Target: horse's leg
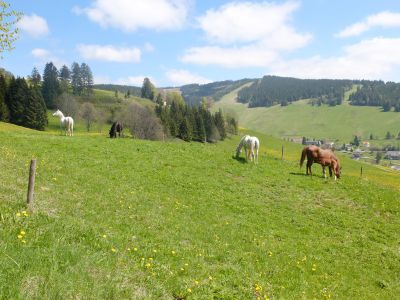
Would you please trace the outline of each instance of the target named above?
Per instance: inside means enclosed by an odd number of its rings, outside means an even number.
[[[333,167],[329,166],[329,175],[331,178],[333,174],[332,173],[332,168]]]
[[[323,171],[323,175],[325,179],[327,178],[326,173],[326,167],[324,166],[322,166]]]

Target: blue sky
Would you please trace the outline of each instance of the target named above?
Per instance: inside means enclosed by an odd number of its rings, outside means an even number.
[[[13,51],[3,55],[1,66],[18,76],[28,76],[35,65],[42,72],[45,63],[52,60],[58,68],[65,64],[69,67],[74,61],[88,63],[92,70],[96,83],[130,84],[140,86],[145,76],[150,78],[158,86],[177,86],[190,83],[202,83],[229,79],[258,78],[268,74],[304,78],[380,79],[400,82],[400,1],[396,0],[342,0],[262,1],[182,0],[88,0],[82,1],[26,0],[15,0],[10,2],[12,8],[22,12],[24,16],[18,26],[22,31]]]

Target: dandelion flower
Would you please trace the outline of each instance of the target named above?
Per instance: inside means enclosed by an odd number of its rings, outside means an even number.
[[[22,239],[23,237],[23,236],[19,234],[17,237],[19,238],[17,239]]]
[[[207,277],[210,279],[208,280],[213,280],[213,277],[211,276]]]
[[[171,251],[171,252],[174,256],[176,253],[175,251]]]
[[[272,252],[270,251],[268,251],[268,255],[271,257],[272,256]]]
[[[157,250],[154,249],[153,252],[156,253],[157,253]]]
[[[199,285],[199,281],[195,280],[194,283],[197,285]]]
[[[105,238],[108,236],[104,234],[103,235],[102,237]]]
[[[20,211],[19,213],[18,211],[16,214],[17,217],[20,217],[21,215]]]
[[[112,252],[117,252],[117,248],[116,250],[113,246],[111,249]]]
[[[129,251],[131,251],[131,249],[129,248],[126,249]]]
[[[154,258],[150,257],[149,260],[152,261],[153,259]]]
[[[192,291],[189,287],[187,290],[190,294]]]
[[[21,240],[21,242],[25,244],[27,242],[25,240]]]
[[[20,233],[21,235],[25,235],[27,233],[25,231],[21,230]]]
[[[188,263],[185,263],[185,266],[188,266]]]
[[[148,268],[152,265],[150,263],[146,263],[145,266],[147,268]]]
[[[181,271],[184,271],[184,268],[180,268]]]
[[[135,251],[139,250],[135,247],[134,250]]]

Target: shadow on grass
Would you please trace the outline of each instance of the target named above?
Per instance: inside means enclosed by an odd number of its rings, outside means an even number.
[[[243,163],[247,163],[246,159],[242,157],[237,157],[233,155],[232,158],[233,159],[238,161],[239,162],[245,164]]]

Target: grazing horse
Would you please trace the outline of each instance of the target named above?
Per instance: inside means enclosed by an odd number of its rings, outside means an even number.
[[[118,121],[113,123],[110,130],[109,131],[110,138],[116,138],[117,136],[117,131],[120,138],[122,134],[123,137],[123,126],[121,122]]]
[[[60,118],[60,126],[61,132],[63,127],[64,127],[65,133],[65,135],[73,136],[73,132],[74,122],[73,118],[69,116],[65,117],[64,118],[64,114],[59,110],[57,110],[54,114],[53,112],[53,116],[56,116]]]
[[[321,149],[317,146],[308,146],[303,149],[300,161],[300,167],[302,167],[304,161],[307,156],[306,175],[312,175],[311,167],[314,162],[322,165],[324,177],[326,178],[326,171],[325,169],[328,165],[330,177],[332,177],[332,170],[335,174],[335,180],[340,177],[341,173],[341,169],[340,162],[331,150],[325,150]]]
[[[254,161],[254,163],[258,163],[258,154],[260,143],[257,137],[253,136],[246,135],[242,137],[236,150],[236,158],[238,158],[241,153],[243,146],[245,150],[246,160]]]

